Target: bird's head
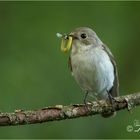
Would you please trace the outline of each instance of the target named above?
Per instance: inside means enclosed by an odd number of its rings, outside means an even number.
[[[77,28],[69,34],[67,35],[63,35],[62,40],[61,46],[61,50],[64,52],[67,52],[72,47],[77,50],[78,49],[84,49],[85,47],[85,50],[87,46],[90,46],[95,47],[100,45],[101,44],[103,43],[101,41],[96,34],[91,28],[85,27],[80,27],[78,28]]]
[[[76,43],[74,42],[81,44],[82,45],[86,45],[95,44],[98,40],[97,41],[98,38],[95,32],[91,29],[87,27],[81,27],[77,28],[68,35],[71,36],[73,39],[73,43]]]

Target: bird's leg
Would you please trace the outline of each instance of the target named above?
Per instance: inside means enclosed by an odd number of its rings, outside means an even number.
[[[89,111],[87,100],[87,98],[89,94],[88,90],[87,92],[86,90],[84,98],[84,103],[87,110]],[[96,96],[92,96],[90,97],[94,97],[95,100],[99,105],[100,103]],[[88,101],[88,102],[92,104],[92,101]]]
[[[111,105],[112,105],[113,109],[114,113],[115,112],[115,108],[114,103],[117,102],[118,102],[110,93],[107,89],[107,91],[109,100]]]
[[[110,93],[107,91],[109,100],[111,104],[112,105],[113,105],[113,101],[115,101],[114,97],[112,97]]]
[[[88,91],[86,91],[85,94],[84,101],[85,107],[87,110],[88,111],[89,111],[87,103]]]
[[[86,103],[88,95],[88,91],[86,91],[85,94],[84,100],[84,104],[87,105],[87,101]]]
[[[128,102],[126,100],[122,101],[122,102],[117,100],[108,92],[107,91],[110,102],[113,106],[114,111],[115,109],[113,102],[114,104],[114,102],[119,103],[125,102],[127,104],[127,108],[129,112],[130,110],[128,106]]]
[[[120,103],[120,101],[116,100],[110,93],[107,89],[108,96],[111,104],[115,103],[113,102]]]

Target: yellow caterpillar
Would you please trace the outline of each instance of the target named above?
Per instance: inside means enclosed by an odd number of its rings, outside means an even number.
[[[72,37],[70,36],[69,35],[68,39],[62,38],[61,45],[61,51],[65,53],[69,51],[71,47],[72,43]]]
[[[60,48],[62,52],[66,53],[67,52],[69,51],[72,45],[72,37],[70,36],[65,35],[61,35],[60,33],[55,34],[58,36],[56,37],[62,38],[61,44],[61,48]]]

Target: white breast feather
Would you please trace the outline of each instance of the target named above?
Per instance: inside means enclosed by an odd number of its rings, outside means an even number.
[[[114,79],[114,68],[107,53],[102,49],[100,47],[96,47],[96,48],[85,50],[87,51],[81,51],[80,53],[72,54],[71,55],[71,60],[73,71],[73,75],[75,78],[75,79],[82,89],[99,95],[100,97],[101,93],[103,97],[107,92],[106,93],[107,89],[109,91],[113,85]]]

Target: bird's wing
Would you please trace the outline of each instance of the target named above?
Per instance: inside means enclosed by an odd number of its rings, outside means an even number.
[[[114,81],[113,86],[110,91],[110,94],[114,97],[120,96],[119,95],[119,86],[118,73],[116,63],[113,55],[109,49],[104,43],[102,46],[103,48],[107,53],[110,58],[111,61],[114,67],[114,73],[115,77]]]

